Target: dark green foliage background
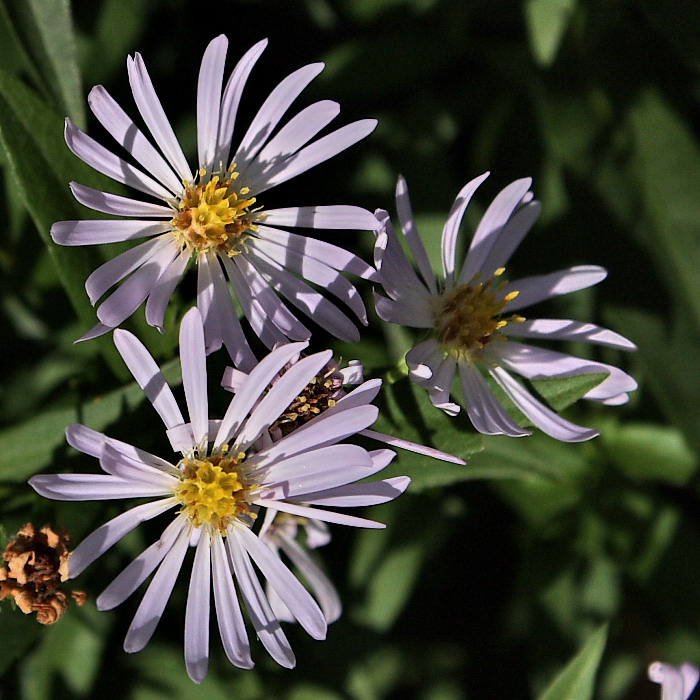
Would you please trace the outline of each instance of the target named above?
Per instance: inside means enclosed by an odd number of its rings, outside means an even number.
[[[271,38],[243,97],[238,134],[277,81],[303,64],[322,59],[328,67],[298,101],[302,106],[323,98],[341,101],[343,123],[370,115],[381,122],[367,141],[264,197],[267,206],[349,203],[392,210],[396,173],[406,175],[419,225],[437,263],[440,228],[458,188],[483,170],[492,170],[463,228],[473,227],[489,198],[512,179],[532,174],[543,216],[513,259],[510,278],[585,263],[605,265],[610,277],[598,287],[543,305],[542,314],[605,323],[635,340],[640,350],[631,357],[574,345],[568,351],[622,364],[640,381],[640,389],[624,408],[572,405],[566,415],[604,431],[591,443],[567,446],[539,434],[527,439],[479,438],[462,418],[450,421],[401,378],[386,387],[378,428],[472,457],[465,468],[402,454],[390,469],[415,479],[407,496],[367,513],[389,525],[385,531],[357,532],[335,527],[333,543],[320,553],[346,605],[323,644],[289,628],[299,667],[292,672],[279,669],[255,641],[256,671],[240,671],[227,664],[213,627],[211,673],[200,687],[188,681],[181,656],[187,576],[180,581],[151,645],[132,657],[120,649],[138,597],[110,613],[96,613],[93,600],[129,559],[157,536],[159,521],[132,534],[76,582],[92,599],[46,630],[5,602],[0,605],[0,698],[48,700],[63,698],[328,700],[514,698],[623,700],[659,696],[644,674],[650,660],[700,662],[700,585],[697,457],[700,447],[700,157],[697,138],[700,53],[700,12],[696,3],[643,0],[224,0],[214,3],[168,0],[6,0],[0,1],[0,163],[2,174],[0,245],[0,314],[4,371],[0,380],[0,521],[3,544],[26,520],[69,527],[77,541],[123,507],[117,503],[73,504],[42,501],[26,485],[27,476],[40,471],[96,470],[97,464],[64,446],[63,428],[76,419],[165,456],[168,449],[154,412],[142,400],[109,339],[71,345],[95,320],[82,286],[89,271],[116,251],[56,248],[47,235],[53,220],[87,215],[70,197],[68,180],[119,191],[72,156],[62,142],[62,119],[67,113],[105,145],[110,138],[84,108],[88,88],[100,82],[135,116],[124,65],[127,54],[140,51],[192,163],[195,157],[195,94],[200,55],[218,33],[228,34],[230,65],[259,38]],[[405,330],[384,327],[372,314],[360,345],[342,345],[314,330],[313,346],[365,361],[370,377],[390,372],[412,340]],[[129,324],[163,364],[175,357],[177,322],[195,294],[191,275],[169,312],[166,336],[147,328],[140,311]],[[371,260],[372,234],[327,233],[325,237]],[[543,388],[553,406],[567,406],[590,387],[557,382]],[[209,374],[219,377],[226,359],[214,356]]]

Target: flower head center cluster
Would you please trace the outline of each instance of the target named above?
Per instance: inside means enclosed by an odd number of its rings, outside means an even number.
[[[336,404],[337,400],[343,396],[342,386],[343,380],[337,369],[337,365],[333,364],[330,368],[325,369],[314,377],[304,389],[290,404],[270,428],[271,434],[279,433],[281,437],[289,434],[294,430]]]
[[[518,291],[513,291],[499,298],[499,290],[502,286],[496,282],[506,269],[500,267],[491,278],[484,282],[480,281],[478,273],[469,283],[457,286],[440,298],[434,317],[434,326],[438,340],[445,351],[467,359],[476,355],[509,323],[518,323],[525,320],[522,316],[514,315],[504,319],[501,314],[506,304],[517,297]]]
[[[184,459],[181,463],[180,483],[176,489],[175,495],[182,505],[182,512],[187,516],[194,527],[209,526],[211,530],[218,530],[223,535],[231,522],[244,516],[254,518],[255,514],[251,512],[249,498],[250,486],[243,474],[243,462],[246,454],[241,452],[234,456],[212,455],[204,459]]]
[[[185,190],[177,205],[178,212],[172,221],[175,232],[182,238],[182,242],[195,254],[212,252],[228,254],[231,258],[241,252],[248,231],[255,230],[251,215],[251,208],[256,201],[256,197],[248,197],[250,191],[248,187],[235,188],[234,183],[239,174],[233,165],[223,176],[215,175],[205,182],[200,179],[198,183],[186,184]],[[206,171],[200,171],[200,178],[206,175]]]

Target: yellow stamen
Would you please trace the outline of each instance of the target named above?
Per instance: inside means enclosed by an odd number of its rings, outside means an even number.
[[[498,293],[503,283],[493,284],[505,272],[505,268],[498,268],[492,277],[483,283],[479,273],[467,284],[457,286],[438,300],[434,315],[434,326],[437,338],[445,352],[459,358],[471,360],[494,338],[506,338],[500,331],[510,323],[520,323],[524,321],[524,317],[518,315],[502,318],[501,314],[506,304],[518,296],[519,291],[513,291],[501,297]]]
[[[185,190],[177,206],[178,212],[172,221],[173,231],[185,246],[194,254],[211,252],[224,253],[232,258],[244,250],[248,232],[256,230],[251,214],[256,198],[246,196],[251,192],[247,186],[237,190],[231,184],[237,179],[238,175],[233,166],[222,175],[214,175],[205,183],[203,179],[207,173],[203,169],[199,171],[200,184],[185,183]]]
[[[210,530],[217,530],[224,535],[227,527],[233,521],[241,517],[252,518],[257,517],[250,511],[249,493],[251,486],[245,478],[244,452],[240,452],[234,457],[224,457],[227,448],[219,455],[213,455],[203,459],[184,459],[181,464],[180,482],[175,491],[175,496],[182,505],[182,512],[188,517],[193,527],[209,526]]]

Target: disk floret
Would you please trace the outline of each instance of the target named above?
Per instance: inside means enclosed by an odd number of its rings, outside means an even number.
[[[291,403],[270,428],[270,433],[278,438],[286,435],[336,404],[337,400],[345,394],[342,389],[343,381],[342,376],[338,370],[338,365],[334,362],[315,376],[298,396]]]
[[[197,528],[206,526],[224,535],[227,527],[233,520],[244,518],[248,520],[257,516],[250,509],[249,493],[251,486],[245,478],[245,453],[241,452],[232,457],[224,454],[211,455],[203,459],[183,459],[180,464],[180,483],[176,490],[175,495],[182,505],[182,512],[188,517],[193,527]]]
[[[181,236],[184,244],[195,254],[211,252],[224,253],[230,257],[237,255],[243,248],[247,232],[257,229],[251,218],[251,208],[256,201],[256,197],[248,197],[250,191],[248,187],[235,188],[234,184],[239,175],[234,166],[221,175],[217,174],[205,181],[207,171],[200,171],[198,183],[186,183],[184,193],[177,204],[178,212],[171,222],[176,233]]]
[[[497,281],[506,268],[499,268],[491,278],[484,282],[480,280],[480,274],[475,275],[469,283],[456,286],[440,298],[434,316],[434,326],[438,340],[446,352],[468,359],[477,355],[491,340],[500,335],[499,331],[510,323],[522,323],[525,318],[516,314],[503,318],[501,314],[506,304],[517,297],[518,291],[513,291],[498,298],[502,284]]]

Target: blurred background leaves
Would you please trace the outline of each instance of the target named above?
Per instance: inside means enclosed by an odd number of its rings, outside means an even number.
[[[339,99],[344,122],[372,115],[381,121],[372,138],[273,194],[278,206],[343,202],[392,211],[396,174],[406,176],[420,229],[434,247],[453,197],[465,182],[487,168],[493,174],[466,218],[472,227],[491,196],[512,179],[531,174],[544,214],[512,260],[511,277],[587,263],[604,265],[610,277],[598,287],[543,305],[543,314],[606,323],[639,344],[635,356],[577,346],[564,349],[628,367],[641,383],[629,406],[607,408],[574,401],[586,387],[552,386],[571,418],[600,428],[603,436],[583,445],[559,444],[541,434],[518,440],[477,437],[462,418],[450,421],[392,369],[409,339],[372,321],[360,344],[350,347],[315,334],[313,345],[365,361],[368,376],[388,376],[378,429],[470,457],[466,468],[402,453],[390,469],[413,476],[409,494],[368,514],[389,524],[385,532],[334,532],[333,542],[319,553],[346,606],[323,645],[289,630],[300,664],[293,673],[277,668],[256,644],[254,673],[229,666],[215,641],[210,677],[198,688],[189,683],[181,660],[184,587],[178,587],[154,641],[140,655],[126,656],[120,646],[136,602],[99,615],[90,601],[50,629],[41,629],[5,601],[0,605],[1,698],[251,698],[320,699],[603,698],[657,698],[659,690],[644,678],[649,661],[700,661],[700,544],[697,465],[700,448],[700,156],[698,148],[700,9],[689,0],[663,4],[649,0],[287,0],[229,0],[212,9],[188,0],[0,0],[0,133],[4,223],[0,235],[0,308],[4,369],[0,382],[0,519],[6,540],[29,519],[71,528],[76,541],[117,512],[114,503],[81,506],[43,502],[28,491],[24,479],[35,471],[88,471],[96,465],[63,445],[63,428],[75,419],[158,453],[149,421],[157,420],[132,384],[109,339],[72,345],[96,320],[82,288],[87,275],[108,252],[54,246],[47,235],[52,221],[85,215],[70,197],[69,180],[117,191],[68,152],[61,133],[66,114],[105,144],[108,137],[86,111],[85,93],[102,82],[130,114],[135,112],[126,81],[125,54],[141,51],[189,158],[194,159],[195,95],[199,60],[208,41],[222,31],[231,38],[230,63],[264,35],[272,41],[243,97],[241,124],[248,120],[276,82],[303,63],[324,59],[328,68],[300,100]],[[78,581],[94,598],[132,556],[154,539],[159,524],[133,534]],[[177,322],[194,292],[187,284],[169,311],[165,336],[147,329],[139,312],[131,325],[161,362],[175,353]],[[371,237],[334,234],[333,240],[371,259]],[[224,358],[211,358],[212,377],[224,368]]]

